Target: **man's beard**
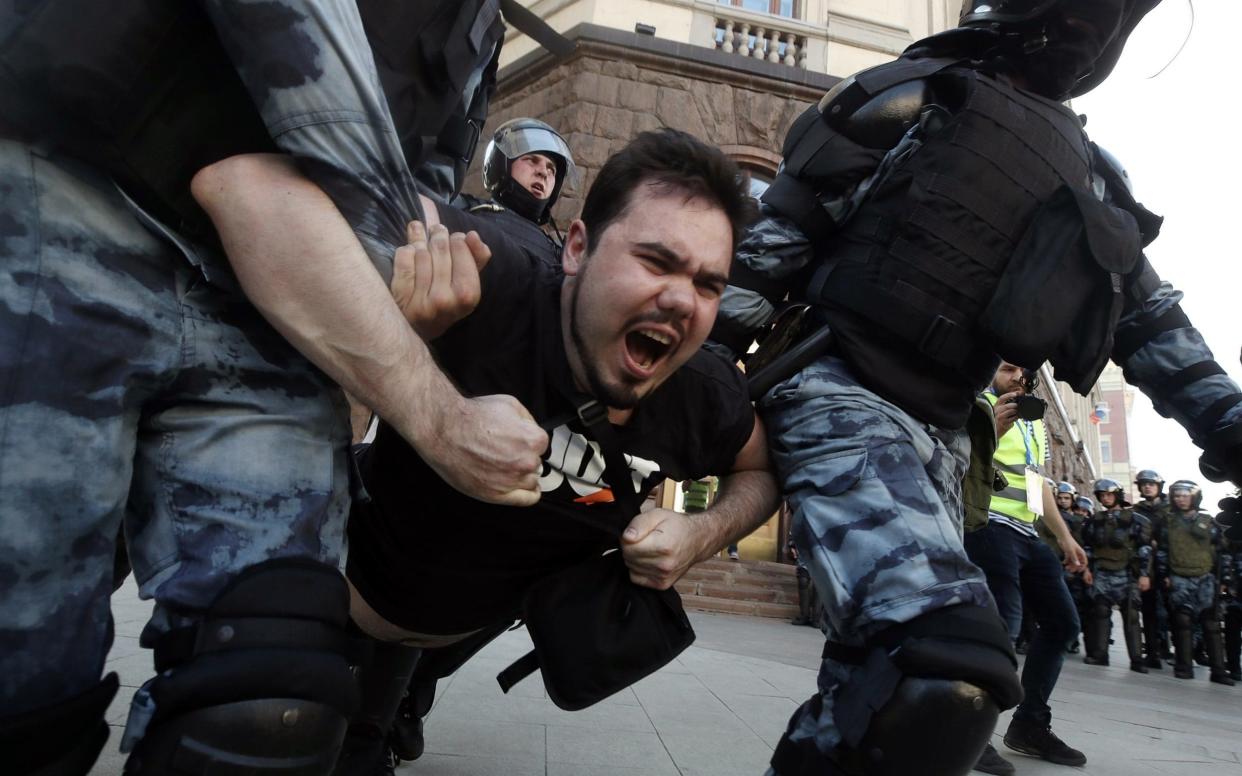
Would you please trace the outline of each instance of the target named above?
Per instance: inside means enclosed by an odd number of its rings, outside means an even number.
[[[596,399],[608,407],[616,409],[629,409],[635,407],[640,398],[635,389],[618,386],[609,386],[604,380],[597,365],[579,325],[578,312],[579,297],[588,269],[589,261],[583,263],[571,297],[570,316],[570,336],[577,350],[579,359],[586,379],[588,392]]]

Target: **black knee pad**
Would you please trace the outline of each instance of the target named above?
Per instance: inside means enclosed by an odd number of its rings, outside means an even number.
[[[99,684],[80,694],[52,706],[31,710],[17,716],[0,719],[0,752],[4,753],[4,772],[19,776],[34,774],[41,776],[85,776],[90,770],[109,735],[105,713],[118,688],[118,676],[113,673],[106,676]]]
[[[971,770],[993,731],[999,711],[1014,707],[1022,700],[1022,689],[1016,671],[1017,663],[1009,636],[995,610],[963,605],[937,611],[882,631],[863,649],[829,644],[824,653],[830,658],[862,666],[835,694],[833,716],[843,741],[833,759],[842,774],[865,776],[904,776],[915,772],[963,776]],[[823,774],[826,766],[812,754],[791,744],[787,735],[771,761],[780,776]]]
[[[355,642],[348,632],[348,588],[335,568],[304,559],[277,559],[248,568],[230,582],[194,626],[168,632],[154,644],[158,675],[140,690],[134,709],[146,709],[143,731],[127,729],[122,751],[133,749],[124,773],[134,776],[180,773],[328,774],[335,762],[349,719],[358,705],[358,690],[349,665]]]

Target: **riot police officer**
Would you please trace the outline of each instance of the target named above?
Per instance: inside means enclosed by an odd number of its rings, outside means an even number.
[[[1081,514],[1073,508],[1078,497],[1077,489],[1072,483],[1062,481],[1057,483],[1055,491],[1055,499],[1062,518],[1075,540],[1081,545],[1085,545],[1083,530],[1087,515]],[[1080,623],[1085,624],[1088,618],[1090,597],[1081,572],[1076,572],[1065,569],[1065,581],[1079,616]],[[1055,537],[1044,525],[1043,521],[1039,519],[1038,524],[1044,541],[1058,553],[1058,558],[1062,557],[1059,546],[1055,544]],[[1067,645],[1066,652],[1076,655],[1079,651],[1079,642],[1076,635],[1072,642]]]
[[[482,182],[492,199],[485,201],[463,194],[458,203],[472,213],[491,215],[504,222],[507,236],[520,244],[534,256],[555,262],[560,260],[560,235],[548,233],[556,228],[552,218],[552,210],[566,185],[574,182],[576,170],[570,150],[562,136],[546,123],[532,118],[517,118],[503,123],[495,132],[484,153],[482,167]]]
[[[1225,571],[1229,571],[1222,533],[1210,515],[1201,509],[1202,491],[1194,481],[1178,480],[1169,487],[1170,508],[1159,539],[1158,561],[1164,571],[1165,585],[1169,590],[1176,660],[1175,677],[1189,679],[1195,677],[1192,656],[1194,624],[1197,620],[1202,627],[1204,644],[1208,654],[1211,681],[1230,686],[1236,684],[1226,669],[1219,610],[1219,581],[1227,574],[1218,574],[1218,563],[1224,561]]]
[[[1224,586],[1226,595],[1224,624],[1224,634],[1226,665],[1230,676],[1235,682],[1242,681],[1242,536],[1232,537],[1224,530],[1224,552],[1228,560],[1229,579]]]
[[[1171,654],[1169,648],[1167,613],[1163,593],[1163,582],[1158,576],[1153,578],[1151,588],[1141,593],[1141,613],[1145,660],[1145,666],[1159,670],[1163,668],[1163,658]],[[1155,536],[1161,532],[1169,501],[1163,492],[1164,480],[1156,470],[1145,469],[1138,472],[1135,481],[1140,497],[1133,507],[1134,513],[1149,522],[1151,534]]]
[[[337,571],[348,499],[346,408],[337,381],[417,438],[430,412],[387,367],[430,357],[373,273],[386,277],[409,220],[420,217],[419,191],[409,165],[420,163],[423,138],[445,139],[444,120],[458,108],[478,107],[504,31],[498,0],[409,4],[315,0],[179,3],[34,0],[0,8],[0,210],[5,213],[0,285],[7,337],[0,338],[0,426],[38,431],[9,435],[0,448],[5,498],[0,501],[0,552],[16,576],[0,603],[0,627],[17,647],[0,652],[0,742],[7,773],[86,774],[108,735],[104,713],[117,685],[114,674],[99,681],[111,634],[108,605],[115,537],[123,519],[140,592],[157,603],[141,645],[154,650],[158,674],[135,694],[126,732],[127,774],[167,774],[191,759],[202,771],[327,773],[358,696],[348,664],[347,589]],[[321,264],[300,256],[298,293],[287,295],[317,327],[315,337],[302,339],[271,326],[245,296],[190,188],[203,168],[236,153],[276,150],[293,155],[343,215],[364,248],[355,264],[339,250]],[[389,101],[411,121],[394,125]],[[414,86],[425,99],[403,103]],[[363,326],[356,310],[375,312]]]
[[[1148,673],[1142,658],[1138,617],[1140,592],[1150,588],[1152,559],[1151,536],[1144,522],[1136,518],[1125,502],[1121,485],[1114,480],[1102,479],[1095,482],[1093,490],[1101,509],[1087,521],[1083,529],[1086,548],[1091,556],[1091,567],[1084,580],[1090,586],[1091,608],[1084,628],[1087,654],[1083,661],[1090,665],[1109,665],[1108,648],[1111,627],[1111,613],[1114,605],[1121,609],[1126,646],[1132,671]]]
[[[1085,394],[1110,356],[1171,415],[1187,426],[1214,475],[1242,479],[1241,407],[1231,399],[1241,393],[1219,367],[1179,307],[1180,294],[1161,282],[1141,253],[1160,221],[1135,202],[1121,171],[1093,149],[1078,118],[1061,101],[1085,93],[1107,77],[1136,24],[1159,0],[990,0],[964,3],[959,28],[914,43],[897,60],[848,77],[793,122],[783,149],[784,164],[763,199],[767,215],[742,243],[713,338],[741,354],[787,295],[810,305],[787,316],[789,335],[764,341],[793,344],[757,354],[747,368],[772,438],[775,462],[793,511],[792,531],[823,600],[831,629],[817,694],[796,712],[772,759],[774,774],[855,773],[966,772],[986,743],[991,725],[969,712],[954,726],[960,736],[910,740],[933,704],[934,693],[912,696],[927,670],[909,649],[905,666],[892,665],[892,646],[915,634],[955,641],[973,633],[977,670],[942,663],[934,675],[979,686],[999,706],[1015,703],[1009,650],[982,577],[965,562],[957,536],[961,510],[957,488],[966,460],[964,425],[976,396],[1002,359],[1033,369],[1050,360],[1058,378]],[[1010,747],[1064,763],[1086,760],[1052,734],[1050,710],[1031,710],[1014,716],[1005,740]],[[904,681],[876,683],[881,668]]]

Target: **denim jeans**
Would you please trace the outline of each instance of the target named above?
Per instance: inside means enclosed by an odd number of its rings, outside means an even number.
[[[1022,673],[1022,682],[1025,698],[1014,714],[1013,720],[1046,726],[1050,724],[1051,713],[1048,701],[1057,681],[1063,663],[1065,644],[1078,633],[1080,625],[1077,611],[1066,584],[1063,569],[1052,550],[1035,536],[1028,536],[994,521],[983,528],[965,536],[964,542],[968,557],[985,573],[987,582],[1011,637],[1016,639],[1021,626],[1024,605],[1029,608],[1039,628],[1029,647]]]

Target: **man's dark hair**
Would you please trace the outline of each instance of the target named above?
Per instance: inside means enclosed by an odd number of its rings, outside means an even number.
[[[586,197],[581,217],[587,228],[587,252],[593,252],[604,231],[625,213],[635,190],[641,185],[650,185],[664,193],[681,192],[688,198],[699,197],[719,207],[729,220],[732,231],[732,242],[735,247],[743,229],[754,217],[755,205],[737,165],[719,150],[682,131],[667,128],[641,133],[608,160],[600,170]]]

